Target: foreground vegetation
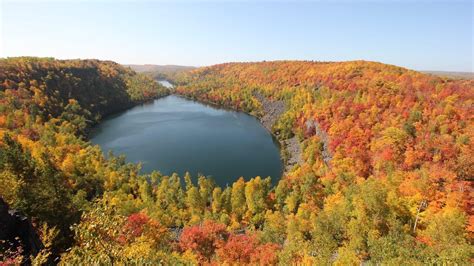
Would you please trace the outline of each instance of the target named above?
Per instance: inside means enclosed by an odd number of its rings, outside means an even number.
[[[133,105],[169,93],[150,79],[111,62],[87,61],[60,61],[51,59],[15,58],[0,61],[0,128],[2,137],[0,155],[0,195],[11,207],[21,211],[31,218],[45,245],[41,253],[32,255],[33,262],[78,263],[225,264],[356,264],[363,262],[374,264],[469,264],[473,251],[472,180],[474,168],[473,149],[473,81],[443,79],[392,66],[369,62],[320,63],[316,62],[272,62],[223,64],[174,75],[178,93],[203,101],[208,101],[261,116],[262,105],[258,97],[284,101],[287,110],[274,125],[273,131],[281,140],[297,136],[303,151],[303,163],[297,165],[273,188],[269,178],[240,179],[227,188],[217,187],[212,180],[200,176],[195,183],[190,176],[164,176],[157,172],[146,175],[139,174],[139,165],[125,163],[124,157],[104,156],[99,148],[87,143],[87,129],[102,117]],[[3,261],[25,260],[28,255],[15,252],[16,243],[3,245]]]

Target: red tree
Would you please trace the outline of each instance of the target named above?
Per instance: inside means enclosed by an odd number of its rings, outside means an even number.
[[[226,226],[222,224],[216,223],[212,221],[205,221],[202,225],[198,225],[184,228],[179,241],[179,246],[183,251],[190,250],[198,256],[199,261],[204,262],[209,262],[214,255],[217,248],[218,248],[224,243],[224,239],[227,238],[228,234],[226,230]]]

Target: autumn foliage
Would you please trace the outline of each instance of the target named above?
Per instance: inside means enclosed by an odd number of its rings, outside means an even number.
[[[226,225],[220,224],[210,221],[205,221],[202,226],[192,226],[184,229],[180,238],[179,244],[181,249],[185,250],[189,250],[196,254],[199,261],[204,262],[210,262],[210,260],[214,255],[217,248],[222,245],[224,241],[227,236]]]
[[[202,225],[197,225],[185,228],[180,236],[179,245],[183,251],[190,251],[196,255],[200,263],[210,263],[214,256],[220,263],[239,264],[260,264],[265,265],[274,264],[278,261],[276,255],[279,248],[277,244],[268,243],[266,244],[260,244],[256,236],[252,234],[239,234],[228,232],[225,225],[206,220]]]
[[[398,208],[403,208],[414,218],[405,225],[412,227],[412,234],[429,226],[432,216],[455,209],[460,211],[458,218],[463,221],[464,232],[473,236],[472,179],[474,166],[473,153],[473,118],[474,80],[453,80],[420,73],[399,67],[372,62],[359,61],[335,63],[327,62],[289,61],[253,63],[230,63],[197,69],[182,75],[177,79],[178,93],[203,101],[216,103],[261,116],[263,109],[257,95],[264,95],[271,99],[285,101],[286,111],[272,128],[275,135],[284,140],[296,136],[300,142],[304,163],[291,171],[279,185],[289,194],[286,202],[295,210],[304,206],[311,213],[318,213],[323,206],[324,198],[339,193],[344,193],[350,202],[354,190],[368,179],[374,179],[390,189],[397,198]],[[325,192],[319,196],[302,190],[302,186],[308,186],[307,176],[313,176],[312,190]],[[356,257],[365,260],[369,254],[359,253]],[[310,201],[310,206],[302,204]],[[386,234],[381,230],[377,234]]]
[[[229,63],[173,74],[177,93],[194,99],[244,111],[259,117],[264,116],[263,99],[284,102],[285,109],[271,129],[285,149],[286,140],[296,141],[301,151],[301,162],[285,173],[284,177],[274,186],[269,178],[240,179],[227,187],[218,187],[210,178],[172,175],[166,176],[159,173],[140,174],[140,165],[127,163],[123,156],[104,156],[100,148],[87,142],[87,131],[104,116],[169,93],[153,81],[113,62],[27,58],[0,59],[0,195],[13,208],[27,215],[37,224],[58,233],[44,239],[51,244],[44,248],[42,255],[62,264],[190,264],[328,265],[385,264],[389,265],[454,264],[469,264],[473,255],[474,220],[473,216],[474,136],[474,81],[442,78],[394,66],[365,61],[335,62],[284,61],[252,63]],[[17,254],[0,246],[0,251]],[[17,258],[4,256],[8,262]]]

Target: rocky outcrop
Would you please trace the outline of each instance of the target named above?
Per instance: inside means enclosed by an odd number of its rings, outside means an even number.
[[[282,114],[286,111],[286,107],[284,101],[280,100],[273,101],[269,99],[263,95],[259,93],[254,93],[254,95],[259,101],[262,105],[263,115],[260,119],[261,123],[272,133],[272,128]],[[280,142],[284,147],[286,151],[287,157],[286,159],[284,173],[288,172],[296,165],[302,163],[301,153],[302,153],[300,144],[296,136],[291,138]]]
[[[285,166],[285,173],[289,172],[295,165],[299,165],[303,162],[302,157],[302,151],[301,146],[296,136],[295,136],[291,138],[283,141],[285,146],[285,148],[288,154],[288,157]]]
[[[286,110],[285,104],[282,100],[272,101],[260,93],[257,92],[253,95],[259,100],[262,105],[263,115],[260,119],[261,123],[270,131],[279,118]],[[301,146],[296,136],[289,139],[281,141],[281,143],[284,147],[286,151],[285,173],[289,172],[294,166],[303,163]],[[316,120],[312,119],[305,122],[307,132],[308,131],[313,131],[320,139],[323,144],[323,148],[321,152],[322,158],[327,166],[332,159],[332,155],[329,148],[329,139],[328,135],[320,126]]]
[[[269,100],[268,98],[263,95],[259,93],[255,93],[254,95],[262,105],[263,112],[263,116],[259,119],[264,126],[266,128],[270,131],[272,131],[273,126],[281,115],[286,111],[285,104],[284,102],[280,100],[274,101]]]
[[[35,255],[44,247],[39,237],[28,218],[9,208],[8,204],[0,197],[0,246],[4,249],[16,248],[21,245],[23,251],[23,255],[27,258],[31,255]]]
[[[323,148],[321,154],[323,159],[327,166],[332,158],[332,155],[329,148],[329,138],[327,134],[324,130],[322,130],[319,124],[316,120],[312,119],[310,120],[306,121],[305,126],[306,126],[306,130],[310,131],[313,130],[315,135],[319,137],[319,138],[323,144]]]

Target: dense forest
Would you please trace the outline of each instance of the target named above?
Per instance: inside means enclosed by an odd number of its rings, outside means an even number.
[[[175,93],[201,101],[237,109],[260,117],[264,115],[264,101],[284,101],[285,111],[272,127],[273,134],[282,141],[295,137],[302,150],[301,159],[274,187],[269,178],[240,179],[228,187],[219,187],[210,179],[200,176],[195,183],[190,176],[164,176],[157,171],[150,174],[140,174],[140,165],[126,163],[124,156],[104,155],[98,146],[92,146],[87,140],[88,129],[103,117],[142,102],[171,93],[151,79],[112,62],[24,58],[0,59],[0,196],[9,206],[27,216],[42,242],[39,252],[28,252],[21,238],[7,239],[0,244],[0,260],[6,263],[113,264],[310,264],[319,265],[390,264],[472,264],[474,228],[472,201],[474,168],[473,122],[474,80],[451,80],[379,63],[359,61],[335,63],[292,61],[224,64],[175,73],[171,77],[177,86]]]
[[[385,64],[361,61],[335,63],[282,61],[255,63],[230,63],[199,69],[181,76],[178,81],[178,93],[203,101],[216,103],[261,116],[263,108],[258,96],[263,95],[275,101],[284,100],[287,110],[273,126],[273,132],[281,139],[296,137],[301,145],[303,163],[297,166],[280,181],[275,191],[277,202],[273,207],[284,215],[286,222],[286,240],[282,243],[281,260],[286,254],[291,260],[321,264],[331,263],[356,264],[363,261],[394,264],[436,263],[441,264],[452,263],[467,264],[472,256],[474,225],[472,194],[474,170],[473,120],[474,80],[449,80]]]
[[[133,173],[138,171],[136,166],[126,166],[122,158],[113,158],[106,160],[99,148],[91,146],[87,141],[88,129],[103,117],[155,98],[169,94],[168,90],[149,78],[112,62],[93,60],[57,60],[49,58],[0,58],[0,197],[12,208],[28,216],[43,239],[45,248],[37,259],[42,261],[51,254],[59,255],[73,244],[73,233],[70,226],[80,221],[81,214],[90,207],[93,201],[101,196],[108,187],[107,179],[133,178]],[[21,251],[25,243],[19,243],[12,235],[13,239],[2,239],[0,250],[0,261],[8,261],[13,258],[22,261]]]

